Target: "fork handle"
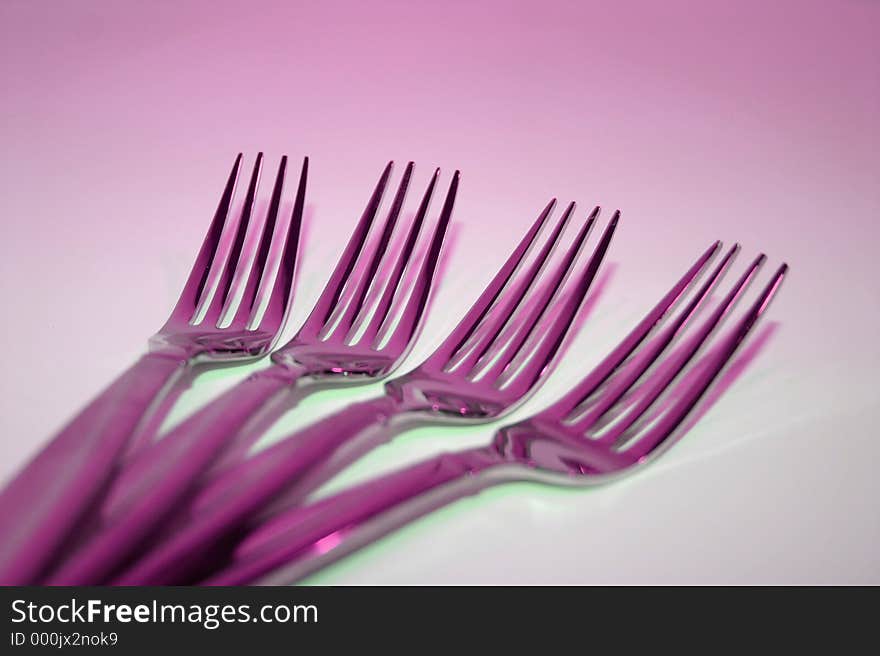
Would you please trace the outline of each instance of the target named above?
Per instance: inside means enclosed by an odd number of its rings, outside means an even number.
[[[188,361],[185,356],[176,353],[154,352],[143,356],[82,410],[13,478],[0,495],[0,585],[21,585],[34,583],[104,487],[122,450],[133,432],[153,403],[175,376],[183,371]]]
[[[300,570],[297,579],[306,573],[302,567],[312,570],[336,560],[342,556],[373,541],[396,528],[457,499],[480,491],[495,481],[480,474],[490,467],[504,463],[503,459],[495,449],[484,447],[439,455],[388,475],[382,476],[306,506],[296,507],[275,516],[249,531],[237,545],[227,564],[201,583],[207,585],[243,585],[251,583],[291,563]],[[359,530],[372,523],[373,527],[368,538],[358,537]],[[442,487],[448,492],[440,497],[428,493]],[[449,485],[456,481],[462,484]]]
[[[276,365],[252,374],[181,423],[124,469],[112,484],[100,506],[97,530],[86,537],[73,554],[52,573],[46,582],[50,585],[82,585],[99,584],[131,554],[181,502],[192,489],[195,481],[215,460],[225,447],[257,412],[293,383],[298,377],[298,371]]]
[[[347,442],[374,430],[383,430],[399,411],[398,403],[388,395],[367,401],[353,404],[225,471],[199,491],[176,519],[176,530],[167,532],[161,541],[111,583],[117,585],[173,584],[187,579],[199,565],[210,548],[242,527],[301,475],[331,456]]]

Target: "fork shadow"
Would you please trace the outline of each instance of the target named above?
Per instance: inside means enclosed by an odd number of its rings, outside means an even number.
[[[686,433],[702,418],[748,369],[764,350],[781,327],[781,322],[773,321],[766,324],[754,337],[734,360],[712,388],[707,392],[703,402],[683,425],[682,429]],[[711,354],[704,357],[698,367],[704,367],[711,359]],[[698,374],[699,368],[689,374],[694,377]]]
[[[677,431],[679,435],[676,439],[680,439],[691,430],[746,371],[771,340],[781,324],[776,321],[767,324],[748,342],[743,350],[731,361],[694,410],[681,425]],[[721,344],[700,357],[696,363],[685,371],[668,395],[655,405],[637,425],[649,425],[669,408],[681,395],[717,357],[716,354]],[[691,346],[690,341],[697,341],[694,336],[678,348],[683,351]],[[661,375],[665,372],[660,367],[654,375]],[[640,390],[636,389],[632,396],[638,396]],[[676,353],[668,359],[674,360]]]
[[[571,328],[561,344],[555,359],[561,359],[565,355],[571,344],[578,336],[582,328],[594,314],[597,307],[602,298],[607,292],[607,287],[613,280],[620,265],[617,261],[611,261],[604,265],[602,273],[598,277],[588,293],[574,319]],[[566,301],[563,299],[562,305]]]
[[[778,321],[766,323],[746,344],[723,370],[696,407],[668,440],[669,447],[684,439],[704,417],[753,365],[774,338],[782,324]],[[682,375],[666,398],[649,411],[644,423],[648,425],[668,408],[694,380],[700,376],[701,371],[712,363],[719,345],[700,357],[698,361]],[[641,476],[650,475],[681,464],[689,460],[705,458],[718,449],[710,449],[691,458],[665,458],[645,469]],[[607,492],[613,495],[613,490],[623,491],[627,486],[608,486]],[[727,443],[717,448],[725,448],[731,445]]]
[[[549,365],[543,371],[537,384],[517,402],[511,406],[506,414],[510,414],[526,403],[538,392],[544,381],[552,374],[595,311],[617,271],[619,263],[611,261],[605,264],[595,280],[574,317],[570,326]],[[564,311],[565,306],[573,293],[568,290],[560,294],[553,306],[541,320],[510,366],[511,371],[515,372],[520,363],[530,358],[544,334],[544,330],[553,324]],[[522,315],[529,316],[541,302],[542,297],[551,285],[548,281],[537,286],[534,293],[522,302],[520,309]],[[502,345],[502,351],[521,327],[513,321],[499,333],[497,343]],[[456,355],[455,362],[473,349],[473,342],[477,342],[488,333],[482,325]],[[476,366],[478,372],[486,366],[478,362]]]

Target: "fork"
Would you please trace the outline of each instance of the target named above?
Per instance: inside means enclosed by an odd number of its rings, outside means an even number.
[[[257,194],[263,157],[261,152],[256,159],[236,232],[224,264],[218,251],[243,157],[237,155],[217,209],[185,285],[167,322],[149,341],[149,351],[105,389],[77,415],[10,481],[0,496],[0,584],[26,584],[35,580],[100,492],[135,428],[183,371],[196,362],[244,363],[267,354],[285,321],[288,310],[307,179],[308,158],[304,159],[289,228],[278,240],[273,237],[280,205],[287,162],[286,155],[281,160],[256,254],[244,249],[245,237]],[[267,260],[273,245],[280,243],[281,260],[263,317],[257,317],[259,283],[268,286]],[[229,326],[219,327],[220,318],[231,311],[233,281],[247,274],[245,289]],[[215,293],[210,294],[209,275],[213,266],[222,266]],[[203,319],[199,320],[199,310],[207,305]],[[249,269],[246,262],[252,254],[253,260]]]
[[[783,263],[743,317],[695,367],[686,367],[720,323],[765,259],[760,254],[689,340],[670,354],[663,355],[728,266],[737,247],[730,250],[699,291],[657,339],[643,344],[646,337],[683,293],[720,244],[715,243],[623,341],[597,367],[558,402],[526,420],[500,429],[489,446],[443,454],[312,503],[280,514],[249,532],[239,543],[226,565],[202,582],[208,585],[240,585],[256,581],[269,584],[295,581],[431,511],[494,485],[518,480],[568,486],[592,486],[620,479],[660,456],[688,427],[684,423],[769,305],[788,269]]]
[[[545,266],[574,210],[574,202],[567,207],[539,253],[518,283],[512,279],[556,202],[551,200],[503,266],[455,329],[429,358],[413,371],[385,384],[384,396],[354,404],[234,466],[202,486],[165,538],[112,582],[119,585],[172,584],[193,576],[192,569],[208,562],[207,554],[295,482],[300,496],[317,486],[327,475],[320,467],[357,441],[362,454],[367,438],[401,428],[413,420],[441,423],[477,423],[489,421],[510,411],[538,386],[570,328],[611,242],[620,214],[615,211],[591,257],[579,270],[575,264],[600,211],[597,206],[588,217],[556,267]],[[543,277],[548,284],[532,293],[532,305],[524,304],[524,299]],[[570,273],[574,280],[567,298],[562,293]],[[512,327],[507,340],[501,339],[507,326]],[[547,325],[545,331],[536,333],[536,327]]]
[[[367,241],[394,163],[388,162],[345,249],[311,313],[295,336],[272,354],[272,366],[257,372],[212,401],[142,453],[119,474],[101,507],[98,528],[85,538],[45,581],[50,585],[96,584],[127,558],[172,510],[203,473],[209,469],[254,416],[277,401],[279,395],[298,385],[299,390],[315,389],[314,383],[364,384],[388,376],[409,351],[420,324],[455,201],[460,175],[456,170],[420,266],[414,253],[439,175],[436,168],[407,231],[402,248],[396,259],[389,253],[385,267],[381,267],[403,206],[414,168],[413,162],[408,163],[377,240],[368,248]],[[403,274],[408,265],[418,272],[408,297]],[[378,286],[377,275],[381,268],[392,269],[383,290]],[[395,307],[401,305],[402,317],[391,327]]]

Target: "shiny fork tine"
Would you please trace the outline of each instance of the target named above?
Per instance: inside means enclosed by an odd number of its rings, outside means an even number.
[[[376,215],[394,162],[388,162],[349,241],[334,270],[311,312],[300,330],[300,334],[315,337],[319,334],[336,307],[339,299],[360,254]]]
[[[546,371],[566,336],[583,301],[607,252],[619,221],[620,212],[616,210],[604,231],[600,240],[564,306],[525,363],[517,370],[512,379],[506,387],[518,394],[523,394],[531,388]]]
[[[598,389],[634,353],[644,340],[682,296],[721,247],[721,241],[716,241],[704,252],[656,305],[645,316],[639,323],[609,355],[605,357],[595,369],[564,397],[542,413],[560,419],[569,415]]]
[[[228,216],[237,181],[243,155],[239,153],[235,160],[216,211],[184,287],[167,323],[188,323],[195,315],[202,298],[209,274],[216,255],[225,222]]]
[[[244,291],[241,300],[230,325],[242,329],[248,323],[257,294],[260,280],[263,275],[271,246],[282,194],[287,161],[287,156],[282,156],[267,214],[263,225],[259,245],[246,279]]]
[[[217,326],[230,295],[241,255],[257,192],[262,167],[263,153],[258,153],[254,166],[233,242],[220,276],[219,282],[204,317],[203,322],[209,326]]]
[[[420,324],[420,320],[425,308],[438,262],[441,248],[447,231],[456,198],[460,177],[460,171],[455,171],[439,218],[427,252],[415,280],[414,287],[401,316],[400,320],[389,339],[394,340],[400,345],[409,344]]]
[[[374,343],[380,329],[388,315],[393,301],[397,294],[404,272],[412,254],[426,216],[439,174],[440,169],[436,168],[433,174],[413,220],[402,249],[399,254],[385,288],[372,316],[364,331],[359,343],[370,344]]]
[[[670,440],[676,430],[696,406],[705,393],[756,324],[777,292],[788,270],[788,264],[782,264],[776,271],[759,296],[737,325],[726,334],[706,365],[700,369],[695,378],[680,395],[672,407],[662,415],[658,422],[642,436],[635,439],[626,451],[635,459],[640,460],[646,457],[663,445],[670,445],[675,440]]]
[[[456,327],[426,362],[421,366],[427,369],[442,369],[453,355],[461,348],[474,332],[520,266],[525,256],[531,248],[538,234],[555,206],[556,198],[549,202],[498,272]]]
[[[657,360],[685,325],[694,315],[697,309],[704,301],[730,265],[740,246],[736,243],[725,255],[686,306],[669,325],[665,327],[663,333],[654,341],[644,347],[645,354],[629,368],[624,370],[610,382],[609,386],[593,406],[575,424],[584,427],[589,426],[619,401]]]
[[[410,161],[405,170],[388,214],[380,236],[366,269],[359,278],[350,302],[341,316],[339,326],[340,334],[344,336],[351,328],[363,305],[366,297],[383,257],[387,250],[405,199],[414,166],[414,162]]]
[[[576,205],[572,201],[563,213],[543,247],[511,296],[500,316],[481,325],[465,356],[455,361],[454,368],[465,373],[469,372],[483,359],[496,343],[505,329],[515,317],[527,294],[537,285],[543,270],[558,244],[560,238],[573,214]]]
[[[302,165],[299,183],[297,191],[277,272],[264,315],[260,321],[259,328],[267,332],[277,334],[284,322],[289,307],[304,210],[304,202],[308,173],[309,159],[305,157]],[[267,273],[264,272],[262,286],[268,283]],[[250,321],[255,321],[257,317],[251,314]],[[253,308],[254,313],[258,312],[258,308],[255,304]]]
[[[528,339],[556,296],[566,278],[572,270],[578,255],[591,230],[594,225],[600,211],[597,205],[587,218],[568,250],[563,259],[552,273],[548,282],[536,295],[536,301],[526,318],[517,325],[513,338],[508,344],[504,345],[504,357],[500,357],[492,364],[482,374],[486,380],[494,380],[507,369]],[[489,359],[494,356],[489,353]]]
[[[673,356],[671,364],[657,372],[639,392],[634,405],[623,418],[615,422],[611,429],[604,433],[599,440],[603,444],[611,445],[617,443],[628,429],[648,410],[676,376],[680,374],[705,342],[718,326],[723,318],[732,308],[767,257],[761,253],[750,265],[711,314],[699,328],[693,339],[689,340],[681,351]]]

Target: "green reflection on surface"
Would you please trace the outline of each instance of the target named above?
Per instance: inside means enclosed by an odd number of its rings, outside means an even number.
[[[428,514],[415,520],[368,545],[308,576],[297,584],[306,586],[335,585],[340,576],[359,568],[363,569],[367,568],[380,550],[402,549],[407,540],[411,540],[414,535],[433,530],[443,530],[439,526],[444,523],[449,522],[464,512],[477,512],[479,508],[486,506],[501,499],[516,497],[524,500],[528,495],[558,498],[559,496],[584,495],[601,488],[582,488],[555,486],[527,481],[506,483],[486,489],[477,494],[459,499]]]

